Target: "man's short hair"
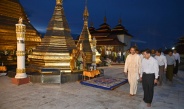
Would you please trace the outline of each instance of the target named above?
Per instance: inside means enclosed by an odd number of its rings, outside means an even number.
[[[156,52],[161,53],[161,50],[156,50]]]
[[[136,52],[138,50],[136,46],[133,46],[129,48],[132,49],[133,48]]]
[[[173,54],[173,50],[169,50],[168,53],[172,52]]]
[[[150,49],[145,49],[144,52],[148,53],[146,54],[151,54],[151,50]]]

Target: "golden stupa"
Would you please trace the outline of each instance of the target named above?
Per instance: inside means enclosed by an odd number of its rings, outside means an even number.
[[[78,49],[85,54],[85,63],[88,64],[92,64],[92,54],[93,56],[92,49],[93,46],[92,43],[91,35],[88,28],[88,19],[89,15],[88,10],[86,5],[83,15],[84,23],[83,28],[78,41],[77,46]]]
[[[30,23],[23,8],[20,3],[19,0],[0,0],[0,50],[1,54],[0,63],[1,61],[5,64],[3,65],[12,65],[16,64],[16,47],[17,42],[15,29],[15,25],[20,17],[22,18],[24,23],[26,26],[26,36],[25,40],[26,48],[27,53],[28,53],[34,49],[36,45],[38,45],[41,41],[41,37],[39,33],[37,31]]]
[[[27,17],[25,13],[23,8],[20,3],[19,0],[1,0],[0,5],[0,47],[1,45],[0,50],[15,50],[16,48],[17,41],[16,36],[15,29],[15,25],[20,17],[22,18],[24,23],[26,26],[26,42],[25,42],[27,50],[29,48],[34,48],[41,40],[40,35],[36,30],[29,22],[30,22]]]
[[[56,0],[56,4],[54,12],[52,17],[49,23],[46,34],[45,35],[40,44],[41,45],[38,45],[31,55],[28,56],[30,61],[30,63],[27,69],[30,72],[41,72],[42,69],[58,69],[61,71],[59,72],[71,73],[72,69],[71,67],[71,63],[72,55],[71,57],[72,50],[76,48],[75,42],[74,41],[70,33],[70,31],[66,18],[64,14],[63,4],[63,0]]]
[[[100,57],[100,55],[96,49],[96,39],[94,38],[92,39],[91,35],[88,28],[88,21],[89,13],[86,5],[85,7],[85,11],[84,9],[83,17],[84,23],[82,31],[79,37],[79,39],[77,43],[77,49],[75,53],[76,61],[76,62],[78,61],[82,61],[83,65],[82,68],[80,65],[80,70],[84,70],[88,69],[88,67],[92,66],[94,63],[95,65],[100,63],[101,62]]]

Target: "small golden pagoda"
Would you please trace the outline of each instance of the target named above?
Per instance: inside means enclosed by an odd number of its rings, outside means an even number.
[[[79,61],[83,63],[81,67],[80,65],[80,70],[84,70],[88,68],[86,67],[92,66],[92,64],[100,63],[101,62],[100,57],[100,55],[96,49],[96,41],[95,37],[92,41],[91,35],[88,28],[88,21],[89,13],[86,5],[85,7],[85,11],[84,9],[83,17],[84,23],[82,31],[79,37],[79,39],[77,43],[77,49],[74,53],[76,58],[75,59],[77,63]]]
[[[86,64],[92,64],[92,53],[93,55],[92,50],[92,42],[91,35],[88,29],[88,19],[89,15],[88,10],[86,5],[83,15],[84,20],[84,24],[83,29],[81,33],[77,44],[77,48],[84,53],[86,58],[85,60]]]
[[[26,36],[25,40],[26,48],[27,53],[28,53],[34,49],[36,45],[38,45],[41,41],[41,36],[37,31],[30,23],[23,8],[20,3],[19,0],[0,0],[0,51],[1,55],[0,62],[3,61],[4,65],[12,65],[16,64],[16,47],[17,42],[15,29],[15,25],[19,19],[20,16],[22,18],[24,23],[26,26]]]
[[[52,17],[47,28],[47,31],[43,39],[42,40],[40,45],[38,45],[31,55],[28,56],[30,61],[30,63],[27,69],[30,72],[41,72],[42,69],[58,69],[61,71],[59,72],[71,73],[71,63],[72,55],[71,57],[72,50],[76,48],[75,42],[74,41],[71,36],[70,31],[66,18],[64,14],[63,4],[63,0],[56,0],[56,4],[54,12]]]

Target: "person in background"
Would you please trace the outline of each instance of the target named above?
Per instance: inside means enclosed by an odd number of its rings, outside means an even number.
[[[130,49],[130,53],[127,57],[126,61],[125,62],[125,66],[124,71],[126,75],[128,72],[128,79],[130,86],[130,96],[134,96],[135,95],[137,91],[137,87],[139,76],[141,69],[141,59],[139,55],[137,54],[136,53],[136,49],[135,47],[131,47]]]
[[[144,50],[142,50],[140,55],[141,59],[141,62],[144,58],[143,54],[144,52]]]
[[[155,58],[158,62],[159,68],[159,84],[161,87],[164,75],[165,70],[166,72],[167,66],[167,61],[165,56],[163,55],[161,55],[161,51],[160,50],[156,50],[156,54]]]
[[[115,62],[117,61],[117,54],[115,50],[112,52],[114,53],[112,57],[114,58],[112,58],[114,63]]]
[[[173,55],[175,57],[176,65],[174,69],[174,75],[177,75],[178,71],[178,67],[180,62],[180,54],[176,52],[178,51],[174,50]]]
[[[124,56],[125,62],[127,57],[130,53],[130,49],[129,49],[127,50],[126,51],[126,52]]]
[[[105,52],[105,57],[108,57],[109,55],[109,50],[107,48]]]
[[[151,56],[151,51],[148,49],[146,49],[143,54],[144,54],[144,59],[142,61],[142,70],[140,76],[140,81],[142,81],[143,91],[144,91],[144,95],[143,99],[146,104],[147,102],[147,107],[151,107],[152,99],[153,101],[154,89],[154,83],[155,85],[157,83],[158,75],[159,77],[158,72],[159,72],[158,63],[156,59]]]
[[[173,53],[171,49],[168,53],[168,55],[166,55],[167,63],[167,68],[166,75],[166,79],[172,82],[173,82],[173,74],[174,68],[176,65],[175,56],[174,58]]]
[[[161,55],[165,55],[162,50],[162,48],[159,48],[161,49],[157,49],[161,52]]]
[[[120,50],[117,54],[117,59],[119,64],[121,61],[121,52]]]
[[[124,56],[122,56],[123,58],[123,62],[125,62],[125,57],[126,51],[124,51],[122,55]]]
[[[140,53],[139,49],[136,49],[136,54],[140,55]]]
[[[155,55],[155,50],[153,48],[151,51],[151,56],[154,57]]]

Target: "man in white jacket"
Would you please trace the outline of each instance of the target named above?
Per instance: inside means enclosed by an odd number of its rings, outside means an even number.
[[[130,86],[130,96],[134,96],[135,95],[137,91],[137,87],[139,76],[141,69],[141,59],[139,55],[137,54],[136,53],[136,47],[131,47],[130,49],[130,53],[127,57],[125,62],[125,66],[124,71],[126,75],[128,72],[128,79]]]

